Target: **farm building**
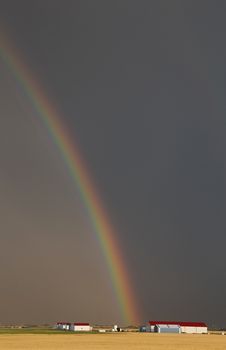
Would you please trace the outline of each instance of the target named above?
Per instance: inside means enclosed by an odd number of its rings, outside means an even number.
[[[155,325],[154,331],[157,333],[179,333],[177,334],[181,333],[181,327],[177,325],[161,324],[162,325],[156,324],[158,325]]]
[[[70,326],[71,324],[67,322],[57,322],[56,328],[62,330],[69,330],[70,328]]]
[[[82,331],[80,332],[92,331],[92,328],[89,323],[71,323],[70,328],[71,331]]]
[[[179,322],[171,321],[149,321],[149,324],[147,328],[147,331],[154,332],[158,332],[159,326],[173,326],[180,327],[180,332],[183,333],[187,333],[194,334],[194,333],[198,334],[207,333],[207,326],[205,323],[201,322],[185,322],[177,321]]]
[[[144,325],[140,327],[139,330],[141,332],[150,332],[150,327],[148,327]],[[147,330],[147,328],[148,328],[148,329]]]

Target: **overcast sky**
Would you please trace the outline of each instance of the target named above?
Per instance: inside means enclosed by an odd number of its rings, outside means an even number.
[[[62,121],[70,128],[72,136],[76,139],[107,211],[116,230],[119,243],[128,268],[143,322],[149,319],[163,319],[191,321],[205,321],[210,325],[225,326],[226,292],[225,266],[226,226],[225,210],[226,146],[225,94],[226,90],[226,5],[225,1],[127,0],[72,0],[0,0],[0,28],[22,55],[29,68],[38,79],[49,101],[59,108]],[[107,269],[92,227],[85,214],[82,201],[59,153],[41,124],[28,99],[22,95],[9,70],[0,59],[0,238],[0,322],[53,322],[58,320],[85,321],[100,323],[120,321],[120,313],[116,306]]]

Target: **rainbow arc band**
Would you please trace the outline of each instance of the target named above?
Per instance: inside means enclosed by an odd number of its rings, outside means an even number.
[[[106,262],[112,283],[123,321],[127,324],[137,324],[139,320],[138,310],[126,267],[126,265],[116,239],[116,235],[102,204],[99,196],[93,184],[86,168],[80,151],[73,139],[73,142],[66,127],[56,109],[43,92],[43,88],[40,87],[36,79],[33,77],[24,61],[8,39],[0,36],[0,58],[16,81],[18,86],[22,89],[23,94],[27,97],[48,131],[51,138],[60,152],[70,174],[79,190],[82,200],[87,211]]]

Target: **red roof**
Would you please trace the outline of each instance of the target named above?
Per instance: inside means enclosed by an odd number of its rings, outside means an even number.
[[[168,324],[173,325],[177,325],[187,327],[207,327],[207,325],[203,322],[186,322],[176,321],[178,322],[174,321],[149,321],[149,325],[151,325],[153,326],[157,324],[161,325],[161,324],[163,325]]]
[[[89,323],[73,323],[74,325],[79,326],[89,326]]]

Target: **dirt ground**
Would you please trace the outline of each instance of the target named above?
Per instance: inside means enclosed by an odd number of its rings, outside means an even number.
[[[72,350],[112,350],[116,349],[123,350],[178,350],[226,350],[226,336],[218,335],[172,335],[136,333],[119,333],[117,334],[95,334],[49,335],[36,335],[32,334],[22,335],[18,334],[4,335],[0,335],[0,349],[3,350],[13,349],[20,350]]]

